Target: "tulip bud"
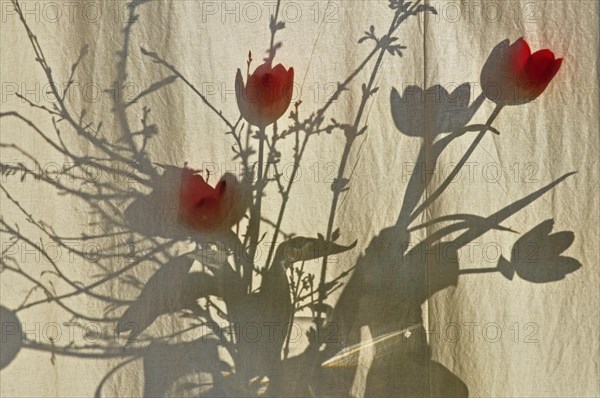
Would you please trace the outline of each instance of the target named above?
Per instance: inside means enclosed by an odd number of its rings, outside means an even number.
[[[213,189],[201,176],[196,174],[190,169],[183,169],[180,182],[178,219],[181,224],[195,230],[203,231],[226,230],[241,220],[247,207],[244,193],[235,177],[229,173],[224,176]]]
[[[244,84],[243,78],[240,70],[238,69],[236,77],[236,96],[241,115],[245,119],[251,124],[261,128],[263,128],[275,122],[285,113],[291,102],[293,85],[294,71],[291,67],[288,71],[280,63],[273,68],[270,63],[265,63],[256,68],[253,74],[248,77],[248,81]]]
[[[547,49],[538,51],[532,54],[529,46],[525,39],[521,38],[509,46],[509,40],[505,40],[498,44],[491,53],[484,66],[481,75],[481,83],[486,97],[499,105],[518,105],[532,101],[541,95],[560,68],[563,58],[556,59],[553,53]]]

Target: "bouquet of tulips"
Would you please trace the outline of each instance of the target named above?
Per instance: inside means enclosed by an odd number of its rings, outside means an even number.
[[[99,256],[94,263],[102,273],[101,279],[84,286],[69,279],[54,262],[55,273],[74,289],[64,297],[35,279],[32,290],[43,289],[48,300],[25,300],[12,314],[52,301],[61,305],[66,298],[83,296],[106,302],[105,323],[116,324],[116,333],[127,337],[124,345],[95,345],[93,349],[110,357],[143,357],[146,376],[145,395],[165,395],[166,387],[151,377],[166,356],[179,358],[167,381],[172,386],[186,374],[194,373],[206,384],[197,384],[193,394],[203,396],[359,396],[424,395],[452,391],[465,396],[467,387],[447,369],[431,360],[426,340],[414,338],[423,329],[420,306],[432,294],[456,283],[460,275],[497,271],[511,280],[516,275],[537,283],[559,280],[580,266],[577,261],[560,255],[573,241],[572,232],[551,234],[553,223],[547,220],[519,239],[509,261],[503,257],[496,268],[459,270],[457,253],[461,248],[492,229],[513,232],[500,224],[568,177],[572,172],[490,215],[448,215],[414,226],[415,221],[439,198],[488,133],[501,133],[491,124],[506,107],[529,103],[541,95],[560,69],[561,63],[549,49],[532,53],[523,37],[512,44],[505,39],[493,49],[481,72],[482,94],[470,104],[471,87],[466,83],[450,93],[441,87],[408,87],[402,94],[392,89],[390,119],[401,133],[422,141],[416,164],[426,166],[411,175],[396,223],[365,243],[358,236],[344,241],[334,219],[342,196],[353,187],[348,168],[349,154],[358,138],[369,132],[364,120],[366,105],[381,98],[376,83],[384,57],[399,57],[406,48],[398,43],[397,30],[408,20],[422,13],[436,13],[434,8],[419,1],[389,0],[390,26],[380,36],[372,25],[357,42],[372,44],[372,49],[351,74],[339,83],[335,92],[325,105],[302,118],[302,102],[291,103],[295,69],[277,63],[277,32],[286,27],[279,19],[280,0],[270,20],[271,39],[264,58],[256,62],[249,53],[246,70],[232,68],[240,117],[230,121],[175,66],[155,52],[142,47],[143,56],[173,73],[170,82],[157,82],[144,92],[148,94],[176,81],[189,88],[226,127],[235,158],[243,164],[243,175],[224,174],[215,184],[192,164],[166,165],[154,162],[145,147],[158,130],[148,122],[146,107],[139,131],[129,123],[127,103],[117,96],[113,109],[123,131],[116,142],[97,133],[101,125],[73,111],[58,85],[35,35],[28,26],[17,0],[12,0],[57,101],[53,108],[31,104],[49,115],[57,128],[69,129],[101,155],[81,155],[58,139],[52,138],[19,112],[1,114],[25,122],[56,151],[80,163],[106,170],[108,163],[132,158],[139,189],[125,189],[118,184],[83,184],[73,188],[51,181],[45,181],[60,192],[70,194],[90,207],[110,234],[124,234],[142,250],[133,254],[132,262],[123,268],[113,268],[114,255]],[[337,175],[332,185],[328,221],[312,237],[283,233],[281,229],[299,168],[312,137],[323,133],[344,135]],[[151,326],[165,314],[177,314],[193,320],[193,340],[176,346],[152,339]],[[478,133],[449,176],[426,197],[436,161],[450,143],[470,132]],[[361,97],[357,111],[346,123],[327,117],[340,95],[359,86]],[[359,241],[364,249],[353,268],[331,277],[327,258],[354,249]],[[301,354],[290,356],[290,342],[296,315],[309,312],[312,322],[303,332],[309,339]],[[127,76],[128,37],[137,20],[138,3],[134,1],[117,64],[117,89]],[[270,184],[281,195],[276,221],[265,221],[263,199]],[[62,245],[65,238],[29,216],[6,187],[1,189],[35,227]],[[110,282],[135,287],[135,295],[126,300],[97,291]],[[544,248],[535,265],[519,259],[517,247],[534,242]],[[468,124],[486,99],[497,105],[484,125]],[[143,282],[129,273],[139,265],[152,261],[159,264],[155,272]],[[283,156],[292,157],[292,176],[285,181],[277,167]],[[415,245],[407,246],[414,231],[435,225],[436,229]],[[18,241],[32,239],[2,219],[3,231]],[[66,356],[91,347],[53,347],[47,350]],[[30,276],[22,268],[7,261],[5,269],[26,278]],[[280,153],[278,143],[293,140],[293,154]],[[257,247],[265,238],[271,242],[266,256],[257,256]],[[421,254],[433,249],[445,253],[434,261]],[[356,83],[358,72],[370,69],[368,81]],[[306,261],[320,259],[319,268],[309,270]],[[338,288],[342,292],[334,305],[329,298]],[[191,394],[186,386],[178,386],[177,395]],[[109,236],[82,235],[81,239],[105,239]],[[87,53],[87,48],[72,67],[72,74]],[[65,306],[75,320],[84,315]],[[17,172],[3,165],[6,175]]]

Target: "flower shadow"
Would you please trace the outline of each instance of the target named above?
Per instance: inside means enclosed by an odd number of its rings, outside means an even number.
[[[422,316],[422,304],[435,293],[457,284],[461,275],[497,272],[509,278],[515,273],[530,282],[541,283],[562,279],[565,275],[578,269],[580,265],[577,261],[560,255],[573,242],[573,232],[563,232],[551,235],[552,221],[546,221],[518,240],[517,247],[534,244],[539,251],[539,264],[523,264],[514,251],[510,262],[502,258],[497,268],[460,270],[458,250],[492,229],[512,233],[511,229],[501,226],[502,222],[528,206],[574,173],[568,173],[534,192],[487,216],[472,214],[453,214],[430,220],[419,226],[410,226],[421,212],[447,188],[447,180],[428,198],[424,197],[438,158],[451,141],[469,131],[496,131],[489,125],[467,125],[484,100],[483,93],[469,106],[470,86],[464,83],[450,94],[440,85],[424,90],[414,86],[407,88],[401,96],[395,88],[391,94],[391,110],[395,125],[405,135],[422,138],[422,147],[417,159],[418,167],[409,180],[396,224],[381,231],[369,244],[357,261],[355,268],[334,309],[330,323],[338,332],[334,341],[329,341],[324,350],[307,350],[304,357],[290,359],[284,380],[288,380],[286,395],[301,395],[305,382],[325,395],[348,394],[349,388],[355,396],[425,396],[468,397],[468,388],[459,378],[441,364],[432,360]],[[411,245],[413,231],[430,227],[433,232],[417,245]],[[305,374],[316,362],[321,370],[308,372],[315,377],[307,381],[293,383],[294,374]],[[445,137],[437,138],[441,133],[449,133]]]
[[[399,131],[411,137],[434,137],[441,133],[448,133],[456,131],[466,126],[478,109],[477,105],[469,107],[471,96],[471,88],[469,83],[463,83],[450,94],[442,85],[436,85],[424,90],[418,86],[410,86],[405,89],[402,95],[393,87],[390,98],[392,116],[395,124]]]
[[[532,283],[545,283],[558,281],[564,279],[566,275],[579,269],[582,265],[578,260],[561,254],[571,246],[575,238],[574,233],[570,231],[564,231],[551,234],[554,224],[554,220],[550,219],[543,222],[519,238],[513,247],[510,261],[501,256],[498,263],[498,270],[511,281],[515,273],[521,278]]]
[[[411,86],[401,94],[394,88],[390,98],[394,123],[403,134],[423,140],[417,159],[418,169],[410,179],[396,224],[379,232],[361,256],[326,326],[313,332],[334,331],[327,342],[313,334],[308,349],[300,356],[282,360],[286,334],[271,340],[269,334],[258,340],[235,345],[225,339],[207,341],[203,336],[189,343],[164,344],[152,335],[147,346],[100,346],[98,357],[141,357],[144,361],[144,396],[194,395],[227,396],[248,396],[247,384],[238,391],[223,373],[232,371],[232,367],[221,360],[216,348],[226,347],[239,362],[235,364],[241,376],[269,376],[268,395],[276,396],[333,396],[347,396],[349,390],[363,389],[359,396],[466,396],[469,390],[460,379],[444,366],[432,360],[423,325],[421,305],[436,292],[457,284],[460,275],[471,273],[460,270],[457,251],[477,237],[493,229],[504,229],[499,224],[563,180],[566,176],[487,217],[472,215],[449,215],[444,218],[452,224],[411,247],[411,235],[416,227],[409,227],[429,184],[437,158],[454,139],[482,127],[467,125],[483,101],[482,95],[469,105],[471,90],[469,84],[462,84],[451,93],[439,85],[428,89]],[[84,123],[68,118],[76,131],[112,160],[122,161],[133,157],[149,193],[126,191],[127,207],[122,215],[126,236],[143,236],[156,245],[156,251],[137,255],[131,264],[113,271],[114,257],[101,257],[106,262],[97,264],[102,279],[84,287],[78,281],[71,283],[76,295],[85,294],[106,303],[105,316],[99,321],[117,325],[117,333],[129,332],[128,341],[135,340],[161,316],[184,312],[201,325],[214,321],[211,313],[198,305],[198,299],[220,298],[225,302],[228,312],[218,314],[240,325],[282,325],[285,332],[294,316],[286,272],[294,261],[302,262],[352,249],[355,245],[332,245],[323,238],[293,238],[286,241],[300,256],[291,260],[282,256],[278,248],[269,269],[261,270],[262,283],[257,293],[241,280],[256,271],[247,259],[245,246],[235,234],[192,233],[179,222],[179,194],[182,167],[154,165],[145,151],[146,141],[159,130],[154,126],[146,126],[146,108],[141,131],[131,131],[125,112],[130,103],[116,103],[114,111],[122,126],[127,150],[111,146],[88,131]],[[546,242],[542,246],[551,252],[549,267],[527,267],[514,255],[492,271],[512,276],[511,269],[522,278],[538,283],[556,280],[578,268],[573,260],[558,255],[572,243],[572,235],[550,235],[546,223],[523,240]],[[157,237],[204,246],[222,243],[225,256],[215,260],[193,258],[202,254],[202,249],[184,255],[170,253],[171,246],[155,243]],[[193,88],[176,69],[152,53],[141,51],[155,61],[165,66],[174,74],[142,91],[133,103],[179,78]],[[118,54],[116,88],[125,82],[132,19],[124,30],[124,48]],[[138,295],[133,301],[102,295],[94,288],[112,280]],[[150,261],[159,265],[157,271],[143,281],[125,272]],[[105,197],[106,186],[97,185],[97,189],[102,195],[93,196],[77,193],[87,204],[113,204],[112,197]],[[312,116],[316,121],[310,133],[334,129],[319,127],[329,103]],[[76,349],[50,346],[43,350],[77,356]],[[235,132],[236,128],[200,94],[203,101]],[[360,135],[359,130],[336,124],[353,140]],[[358,72],[358,68],[337,90],[332,102]],[[63,305],[60,298],[46,291],[48,301]],[[202,273],[191,270],[195,259],[204,266]],[[114,310],[127,307],[118,319],[109,316]],[[2,358],[2,367],[13,361],[10,353]],[[340,194],[348,181],[338,180],[337,185]],[[365,90],[366,99],[376,91]],[[73,313],[73,317],[87,319],[81,314]],[[134,1],[134,9],[144,1]],[[63,118],[71,117],[61,110]],[[230,254],[235,264],[230,266]]]

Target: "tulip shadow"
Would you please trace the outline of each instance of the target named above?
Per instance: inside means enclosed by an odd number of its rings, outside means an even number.
[[[580,268],[582,264],[573,258],[561,254],[571,246],[575,238],[574,233],[570,231],[564,231],[551,234],[554,224],[554,219],[548,219],[520,237],[514,245],[511,254],[510,261],[501,256],[498,263],[498,270],[511,281],[516,273],[520,278],[533,283],[543,283],[554,282],[564,279],[567,274],[574,272]],[[481,269],[472,271],[483,272]]]
[[[447,179],[431,196],[424,198],[439,157],[453,140],[473,131],[492,130],[491,126],[468,125],[483,101],[483,95],[470,104],[471,87],[464,83],[449,94],[441,85],[425,90],[415,86],[391,93],[392,119],[402,133],[422,140],[415,171],[410,178],[396,223],[373,238],[359,259],[325,327],[310,331],[310,344],[303,354],[282,360],[282,352],[293,313],[287,272],[296,263],[350,250],[356,245],[335,245],[322,239],[294,238],[284,242],[301,256],[293,259],[284,256],[285,245],[279,246],[268,269],[261,270],[262,283],[259,291],[249,290],[245,278],[255,271],[247,246],[232,231],[212,234],[192,232],[178,223],[178,203],[172,192],[180,190],[182,167],[154,164],[146,150],[146,143],[159,129],[148,122],[149,109],[144,108],[141,129],[131,127],[127,114],[131,105],[180,78],[224,121],[240,148],[239,155],[248,171],[248,161],[236,127],[173,67],[153,53],[142,50],[144,54],[174,73],[151,85],[130,103],[118,97],[113,110],[123,135],[116,145],[90,129],[83,110],[80,117],[72,116],[62,102],[66,96],[55,93],[60,108],[49,115],[58,115],[101,154],[121,163],[133,158],[136,169],[132,177],[143,189],[124,189],[118,184],[87,184],[94,192],[71,190],[57,182],[49,182],[55,189],[75,196],[94,209],[103,228],[126,235],[125,247],[133,243],[152,245],[151,250],[133,254],[131,264],[114,269],[118,256],[104,255],[94,264],[101,278],[88,285],[68,279],[56,265],[55,274],[74,291],[61,297],[18,267],[7,264],[5,268],[30,280],[46,297],[33,303],[25,301],[18,311],[54,302],[75,318],[115,325],[119,336],[127,333],[125,345],[114,348],[108,340],[105,346],[61,347],[37,344],[21,339],[4,339],[21,335],[20,329],[5,329],[5,325],[18,324],[15,313],[2,307],[2,368],[9,365],[22,347],[84,358],[90,349],[96,350],[93,358],[120,358],[124,361],[108,374],[98,387],[96,397],[119,369],[135,358],[143,358],[144,396],[408,396],[467,396],[467,386],[447,368],[432,360],[423,325],[422,304],[433,294],[458,283],[459,275],[498,272],[510,279],[516,276],[538,283],[555,282],[582,265],[560,254],[572,244],[574,234],[566,232],[551,234],[552,220],[546,221],[521,238],[517,247],[528,247],[511,253],[510,261],[502,257],[496,269],[461,270],[457,253],[462,247],[492,229],[512,232],[500,224],[564,180],[568,174],[491,215],[455,214],[410,226],[447,187]],[[167,338],[178,342],[177,332],[164,338],[148,337],[146,332],[160,317],[178,314],[193,320],[198,332],[191,342],[164,343]],[[135,9],[145,1],[133,1],[130,20],[124,29],[123,48],[118,53],[115,92],[126,83],[131,28],[137,19]],[[262,339],[245,341],[238,331],[222,331],[223,320],[236,325],[280,325],[284,331],[272,339],[264,330]],[[80,296],[101,301],[106,306],[104,317],[96,318],[70,308],[63,299]],[[337,90],[329,103],[312,117],[315,121],[307,135],[338,128],[353,131],[346,126],[321,126],[324,113],[360,70],[356,70]],[[97,292],[111,282],[136,297],[130,300]],[[128,273],[141,265],[158,265],[155,272],[143,281]],[[424,240],[412,246],[414,231],[425,228],[433,230]],[[28,237],[2,220],[3,230],[26,242]],[[194,245],[194,250],[182,254],[173,247],[182,243]],[[200,337],[200,327],[209,327],[214,338]],[[52,74],[42,53],[38,59],[48,76]],[[226,312],[210,302],[213,297],[225,302]],[[29,213],[2,188],[11,201],[30,219]],[[223,347],[233,359],[233,365],[222,360]],[[23,19],[35,50],[39,44]],[[17,113],[8,113],[33,127],[38,127]],[[66,238],[52,234],[50,238],[60,243]],[[202,264],[202,273],[193,269],[194,263]],[[113,238],[108,232],[96,238]],[[529,254],[531,244],[540,250]],[[34,226],[48,232],[40,222]],[[63,155],[74,158],[68,150]]]
[[[482,94],[471,103],[471,87],[466,82],[450,93],[439,85],[425,90],[415,86],[408,87],[402,94],[393,89],[390,98],[392,120],[401,133],[421,140],[415,171],[409,180],[396,223],[374,237],[359,258],[326,326],[309,331],[310,345],[302,355],[282,360],[281,355],[287,330],[275,339],[261,339],[247,343],[237,335],[237,344],[230,352],[236,365],[237,380],[222,376],[234,370],[216,355],[213,342],[196,341],[179,345],[154,345],[144,351],[145,396],[187,395],[198,396],[403,396],[468,397],[468,388],[461,379],[431,357],[431,350],[423,324],[422,305],[435,293],[457,284],[461,275],[497,272],[511,280],[515,275],[535,283],[558,281],[581,266],[577,260],[560,255],[573,243],[574,235],[570,232],[551,233],[553,221],[548,220],[521,237],[515,247],[528,247],[513,252],[509,261],[502,256],[496,268],[460,269],[458,250],[490,230],[515,233],[500,224],[567,178],[568,174],[490,215],[450,214],[413,226],[415,222],[445,190],[460,168],[460,164],[431,195],[424,197],[432,183],[437,161],[443,152],[454,140],[471,132],[489,131],[499,134],[492,126],[468,124],[485,99]],[[162,315],[189,311],[205,322],[213,322],[208,312],[197,304],[199,298],[218,297],[226,302],[228,319],[239,325],[288,325],[293,314],[286,271],[277,261],[264,273],[260,292],[247,292],[239,270],[225,259],[211,263],[204,258],[199,262],[210,265],[208,273],[192,273],[193,256],[185,255],[169,260],[144,284],[138,297],[126,310],[118,321],[118,331],[129,332],[129,338],[135,338]],[[171,173],[182,170],[168,165],[163,174],[154,176],[151,194],[138,196],[124,213],[127,222],[135,232],[179,240],[189,236],[189,232],[169,223],[177,217],[172,204],[157,211],[156,203],[164,202],[174,188]],[[226,242],[225,253],[230,254],[246,247],[233,236],[220,236],[215,241]],[[432,232],[414,246],[414,232],[422,228]],[[183,79],[177,71],[153,53],[145,53]],[[201,246],[216,237],[196,236],[191,239]],[[231,342],[221,339],[217,344],[226,345]],[[145,216],[150,213],[157,215],[153,220]]]
[[[431,180],[437,158],[452,140],[468,131],[486,130],[491,126],[466,125],[482,102],[482,95],[469,107],[467,101],[459,99],[456,104],[447,104],[455,93],[469,94],[469,87],[463,84],[450,96],[441,86],[426,90],[414,89],[417,94],[425,94],[419,103],[403,102],[394,89],[391,96],[392,114],[396,125],[401,132],[414,137],[417,129],[413,122],[406,123],[413,111],[421,114],[417,118],[423,132],[423,148],[429,148],[429,156],[420,154],[418,164],[425,163],[426,177],[418,170],[409,181],[400,215],[395,226],[384,230],[372,241],[358,261],[356,269],[337,305],[334,320],[346,326],[341,330],[350,331],[347,336],[342,335],[343,345],[361,345],[359,332],[363,326],[367,326],[372,336],[368,341],[377,341],[380,336],[389,336],[395,333],[396,345],[376,344],[369,365],[370,369],[364,383],[363,396],[390,396],[398,393],[408,396],[468,396],[468,388],[462,381],[442,365],[430,359],[430,351],[421,326],[421,305],[436,292],[457,284],[459,275],[499,272],[510,280],[515,273],[525,280],[540,283],[560,280],[582,265],[574,259],[559,255],[573,243],[573,232],[561,232],[550,235],[554,220],[548,220],[524,235],[515,244],[510,263],[501,256],[497,267],[459,270],[458,250],[492,229],[513,233],[511,229],[501,226],[502,222],[534,201],[574,173],[569,173],[531,194],[486,217],[470,214],[453,214],[430,220],[417,227],[408,227],[431,202],[426,197],[420,206],[416,206]],[[411,233],[421,228],[430,228],[441,223],[446,225],[432,230],[422,242],[410,249]],[[451,174],[432,195],[434,201],[443,192],[455,173]],[[425,95],[434,91],[441,92],[443,96],[433,102]],[[444,132],[449,134],[432,143],[434,136]],[[459,237],[447,239],[457,232]],[[397,331],[409,331],[402,335]]]
[[[334,309],[329,325],[336,332],[334,341],[318,340],[300,356],[286,361],[283,379],[287,382],[278,393],[283,396],[306,396],[317,391],[319,396],[346,396],[375,397],[384,396],[465,397],[469,395],[467,385],[443,365],[431,359],[431,350],[423,324],[422,305],[435,293],[457,284],[460,276],[495,272],[511,280],[516,275],[535,284],[557,281],[582,266],[576,259],[560,255],[574,242],[573,232],[551,233],[554,221],[547,220],[520,237],[514,245],[510,261],[501,256],[495,268],[460,269],[459,250],[485,233],[496,230],[511,234],[517,233],[501,224],[573,174],[569,173],[526,196],[487,216],[472,214],[450,214],[412,226],[420,213],[447,188],[454,172],[429,197],[425,197],[426,188],[431,185],[437,159],[452,141],[470,131],[490,130],[499,133],[490,126],[468,124],[484,99],[480,95],[470,105],[470,86],[464,83],[451,94],[438,85],[425,91],[417,87],[407,88],[402,96],[394,89],[391,94],[392,116],[396,126],[403,134],[423,140],[417,159],[417,167],[408,182],[400,212],[395,225],[384,229],[371,241],[359,259]],[[414,232],[424,228],[429,232],[423,240],[414,245]]]
[[[398,222],[411,223],[411,215],[433,177],[435,165],[439,157],[447,146],[455,139],[470,131],[475,131],[482,127],[477,125],[468,126],[469,122],[485,100],[482,94],[470,105],[471,96],[471,86],[467,83],[459,85],[451,94],[442,86],[436,85],[424,91],[419,86],[408,86],[401,96],[395,88],[392,89],[390,99],[393,120],[397,129],[407,136],[422,138],[422,143],[416,161],[416,169],[407,185],[411,188],[406,190],[401,211],[398,217]],[[434,142],[437,137],[445,132],[446,136]]]

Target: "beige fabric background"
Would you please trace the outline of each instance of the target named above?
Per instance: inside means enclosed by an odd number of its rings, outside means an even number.
[[[564,59],[562,68],[546,92],[534,103],[505,109],[494,124],[502,134],[488,135],[470,160],[472,166],[431,209],[427,217],[464,212],[487,215],[573,170],[578,172],[504,224],[522,233],[550,217],[555,220],[555,231],[574,230],[576,240],[566,253],[584,265],[559,283],[533,284],[517,278],[511,282],[494,273],[461,277],[457,286],[438,293],[424,306],[433,356],[467,383],[471,396],[510,397],[599,397],[599,305],[598,98],[598,4],[597,0],[428,1],[439,10],[437,16],[413,18],[399,29],[400,42],[407,46],[403,57],[387,57],[378,78],[379,90],[367,107],[368,134],[358,140],[351,155],[352,184],[338,211],[337,224],[347,242],[358,238],[358,248],[340,256],[330,268],[332,275],[351,266],[373,236],[396,221],[410,168],[417,155],[420,140],[399,134],[392,121],[388,96],[393,86],[401,92],[407,85],[455,87],[464,82],[473,84],[472,99],[480,94],[479,73],[489,52],[500,40],[526,37],[534,49],[549,48]],[[196,1],[153,1],[142,6],[132,33],[129,76],[132,94],[169,74],[138,51],[140,47],[156,52],[173,64],[232,120],[238,115],[234,91],[235,69],[244,68],[249,49],[257,60],[268,45],[268,15],[274,2]],[[337,82],[343,79],[371,49],[370,44],[357,45],[357,40],[371,24],[383,33],[392,17],[386,1],[282,1],[285,29],[277,35],[284,43],[275,60],[295,69],[295,99],[301,99],[305,116],[325,103]],[[125,4],[118,2],[64,2],[24,1],[27,19],[63,85],[82,45],[91,47],[77,74],[73,103],[86,108],[88,118],[104,121],[104,134],[119,136],[108,91],[115,79],[115,53],[121,46]],[[216,162],[216,175],[236,168],[222,124],[180,80],[143,99],[129,110],[130,123],[137,126],[145,105],[160,131],[147,150],[157,163],[196,166]],[[115,366],[117,360],[70,357],[24,348],[13,362],[0,373],[0,396],[91,397],[104,376]],[[311,141],[283,230],[309,235],[324,232],[331,196],[328,177],[339,160],[344,137],[324,134]],[[51,132],[53,124],[43,113],[28,106],[14,95],[15,87],[26,90],[29,99],[52,104],[24,30],[8,2],[2,1],[1,24],[2,111],[18,110]],[[59,231],[73,235],[87,229],[94,216],[68,197],[57,196],[42,183],[3,177],[3,183],[35,216]],[[461,268],[494,267],[498,247],[507,258],[517,235],[490,232],[461,252]],[[28,149],[41,163],[64,162],[46,150],[23,123],[5,117],[0,122],[3,143],[18,143]],[[30,337],[47,344],[46,324],[67,321],[70,317],[56,305],[48,304],[18,313]],[[143,376],[141,361],[134,361],[118,372],[103,391],[103,396],[140,396]],[[27,281],[4,271],[1,281],[1,304],[9,309],[19,306],[31,286]],[[360,100],[360,84],[369,77],[365,71],[333,107],[331,116],[344,121],[353,115]],[[448,170],[470,145],[470,133],[455,142],[440,160],[440,169]],[[66,255],[60,260],[74,280],[93,281],[87,264],[70,263]],[[39,278],[49,265],[24,252],[22,265]],[[2,217],[27,229],[20,213],[2,197]],[[102,304],[72,300],[72,305],[102,318]],[[62,326],[62,336],[56,345],[82,344],[81,336],[70,339],[67,326]],[[494,106],[487,101],[472,122],[483,124]],[[2,148],[2,163],[20,161],[16,152]],[[117,286],[110,286],[103,293],[127,297]],[[277,206],[268,195],[263,206],[275,213]],[[152,270],[142,268],[137,274],[148,279]],[[85,151],[85,142],[73,140],[71,144]],[[524,342],[534,328],[533,343]],[[70,288],[57,282],[56,291]],[[176,321],[160,326],[170,330]],[[499,179],[485,173],[501,172]],[[493,343],[498,328],[503,335]]]

